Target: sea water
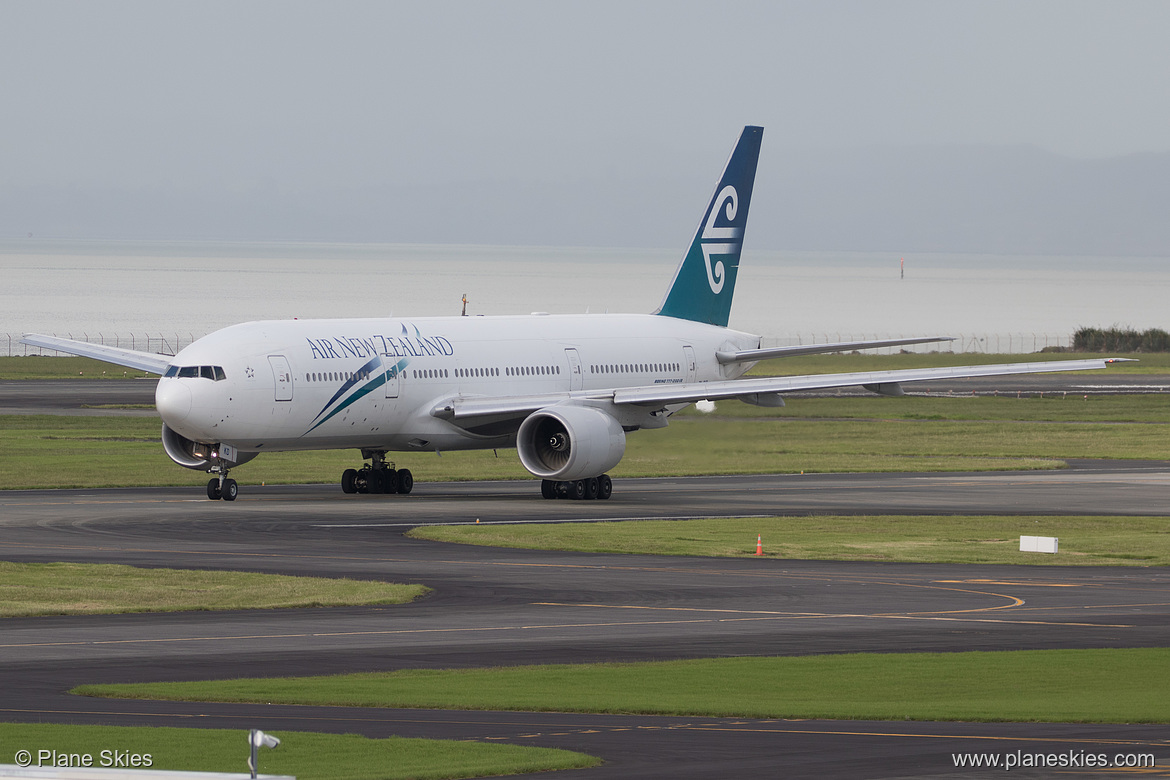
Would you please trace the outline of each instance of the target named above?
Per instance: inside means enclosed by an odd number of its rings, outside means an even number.
[[[262,319],[458,315],[467,295],[467,314],[650,312],[658,307],[681,255],[675,250],[438,245],[72,241],[0,241],[0,351],[22,332],[37,332],[97,340],[120,334],[176,334],[183,342],[233,323]],[[1066,341],[1079,326],[1170,327],[1170,265],[1165,258],[1116,258],[747,251],[741,261],[730,326],[782,343],[925,335],[955,335],[965,351],[1024,351]]]

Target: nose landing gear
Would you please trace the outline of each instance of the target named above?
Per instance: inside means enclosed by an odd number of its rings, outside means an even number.
[[[214,464],[208,469],[208,473],[217,474],[207,483],[207,495],[210,500],[216,500],[233,501],[237,498],[239,490],[238,483],[233,479],[228,478],[229,469],[222,458],[216,458]]]

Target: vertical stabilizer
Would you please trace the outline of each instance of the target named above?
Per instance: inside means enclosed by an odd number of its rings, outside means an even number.
[[[746,126],[728,161],[687,253],[678,267],[670,289],[656,314],[727,327],[740,258],[743,236],[749,209],[763,131],[762,127]]]

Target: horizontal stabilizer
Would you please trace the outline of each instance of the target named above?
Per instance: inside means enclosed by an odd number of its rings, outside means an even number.
[[[24,334],[20,341],[24,344],[79,356],[86,357],[151,373],[162,375],[170,364],[171,357],[121,348],[37,334]]]
[[[776,358],[828,353],[949,341],[953,341],[955,337],[921,337],[908,339],[842,342],[776,347],[737,351],[717,351],[716,356],[719,363],[726,364],[757,361]]]

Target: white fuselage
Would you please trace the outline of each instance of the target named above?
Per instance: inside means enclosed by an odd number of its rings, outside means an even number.
[[[228,444],[244,452],[353,448],[377,450],[451,450],[512,446],[517,426],[507,420],[475,427],[460,426],[432,413],[436,406],[454,399],[493,398],[572,393],[574,398],[609,389],[732,379],[747,371],[748,364],[721,365],[714,359],[717,350],[754,348],[760,344],[757,336],[671,317],[650,315],[534,315],[520,316],[265,321],[235,325],[206,336],[175,355],[170,372],[159,381],[155,401],[165,424],[191,441]]]

